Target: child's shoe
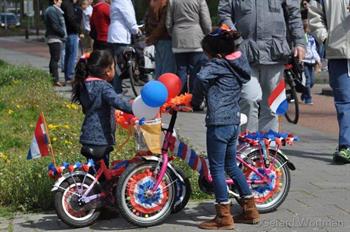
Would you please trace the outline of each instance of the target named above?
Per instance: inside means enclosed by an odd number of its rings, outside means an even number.
[[[342,148],[338,151],[334,153],[333,157],[333,161],[336,163],[343,164],[350,163],[350,148],[345,147],[343,148]]]
[[[200,225],[199,223],[199,228],[209,230],[230,230],[234,229],[234,222],[231,213],[231,203],[226,203],[228,204],[216,204],[215,206],[216,210],[216,214],[215,218],[212,219],[201,223]]]
[[[260,215],[256,207],[254,197],[249,197],[251,198],[243,198],[238,201],[243,211],[240,215],[236,216],[233,218],[236,223],[252,224],[256,224],[260,222]]]

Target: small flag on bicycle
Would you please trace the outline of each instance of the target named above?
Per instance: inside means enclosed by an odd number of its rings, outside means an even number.
[[[286,113],[288,109],[288,103],[286,95],[286,87],[284,79],[282,79],[277,86],[272,92],[269,98],[268,99],[268,103],[270,107],[272,112],[273,112],[277,115],[282,115]]]
[[[45,122],[43,114],[40,114],[39,118],[37,122],[34,134],[30,148],[28,152],[27,159],[28,160],[38,158],[49,155],[49,141],[46,129]]]

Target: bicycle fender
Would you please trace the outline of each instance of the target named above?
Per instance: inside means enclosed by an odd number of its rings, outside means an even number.
[[[56,181],[51,190],[51,192],[57,191],[58,190],[60,185],[66,180],[69,178],[74,177],[72,176],[86,175],[93,180],[95,179],[95,177],[88,173],[81,171],[76,171],[72,173],[66,173],[63,175]]]
[[[297,169],[296,168],[294,164],[290,161],[286,154],[279,149],[277,152],[278,152],[278,155],[280,155],[282,159],[286,162],[289,169],[293,171]],[[260,149],[256,147],[250,147],[246,149],[241,153],[242,158],[243,157],[245,157],[249,154],[256,151],[260,152]],[[272,148],[269,149],[273,151],[274,152],[276,152],[276,149]]]
[[[175,176],[181,181],[184,182],[184,180],[180,174],[178,174],[178,173],[175,169],[171,163],[168,163],[168,167],[166,168],[169,168],[172,173],[176,175]],[[142,160],[143,159],[147,161],[154,161],[158,162],[160,158],[156,156],[142,156]]]

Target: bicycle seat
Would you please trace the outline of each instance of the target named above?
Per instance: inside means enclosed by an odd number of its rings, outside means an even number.
[[[132,47],[126,47],[123,51],[123,55],[135,54],[136,52],[134,48]]]
[[[112,146],[97,146],[89,145],[87,146],[83,146],[81,149],[81,154],[86,157],[89,158],[97,159],[101,159],[103,158],[105,154],[109,153],[114,150]]]

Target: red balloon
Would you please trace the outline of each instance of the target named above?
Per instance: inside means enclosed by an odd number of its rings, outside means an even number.
[[[180,78],[175,74],[171,73],[164,73],[159,77],[158,81],[162,82],[166,87],[168,91],[168,97],[167,101],[177,96],[181,92],[182,88],[182,82]]]

